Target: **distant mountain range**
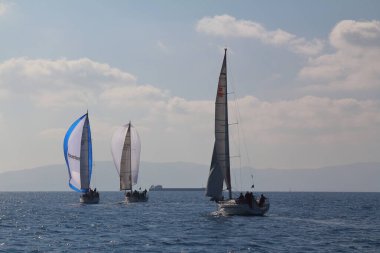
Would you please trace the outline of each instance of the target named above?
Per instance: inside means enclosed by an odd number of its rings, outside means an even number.
[[[318,169],[255,169],[245,168],[232,170],[232,183],[236,191],[250,189],[248,187],[254,183],[256,191],[318,191],[369,192],[380,192],[380,163],[359,163],[355,164],[320,168]],[[141,182],[141,187],[148,188],[152,185],[162,185],[166,188],[184,188],[205,187],[210,166],[191,163],[175,162],[177,163],[158,163],[142,162],[140,169],[139,182]],[[0,191],[65,191],[69,190],[68,183],[68,175],[66,166],[62,164],[17,171],[5,172],[0,174]],[[96,162],[93,171],[93,176],[92,185],[102,191],[119,191],[119,185],[118,176],[112,162],[106,161],[102,162]]]

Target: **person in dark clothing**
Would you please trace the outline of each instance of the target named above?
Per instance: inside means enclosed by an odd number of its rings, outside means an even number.
[[[259,206],[262,207],[264,205],[266,198],[263,194],[261,194],[259,202]]]
[[[249,192],[247,191],[244,196],[245,199],[248,203],[249,196]]]
[[[240,193],[240,196],[238,198],[238,203],[244,203],[244,197],[242,193]]]
[[[252,200],[253,194],[247,191],[245,195],[245,200],[248,204],[251,209],[252,207]]]

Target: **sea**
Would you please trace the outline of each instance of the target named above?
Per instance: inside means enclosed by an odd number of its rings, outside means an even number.
[[[95,205],[83,205],[79,203],[79,194],[74,192],[0,192],[0,252],[380,252],[380,193],[273,192],[265,193],[271,204],[269,212],[263,217],[232,216],[228,217],[219,215],[216,211],[216,205],[205,197],[203,191],[151,191],[148,202],[127,204],[122,202],[123,192],[100,192],[100,203]]]

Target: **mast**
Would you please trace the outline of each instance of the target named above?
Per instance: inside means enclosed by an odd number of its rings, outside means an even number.
[[[229,199],[232,199],[231,179],[230,168],[230,162],[229,141],[229,133],[228,112],[228,100],[227,71],[227,56],[226,51],[227,53],[227,48],[225,48],[225,52],[223,65],[225,66],[225,116],[226,114],[225,123],[225,146],[226,152],[225,150],[226,158],[225,156],[226,162],[226,177],[225,179],[227,187],[229,194]]]
[[[127,155],[129,156],[129,167],[128,165],[129,173],[129,179],[130,185],[131,197],[133,192],[132,173],[132,158],[132,150],[131,133],[131,121],[129,121],[127,133],[127,141],[129,144],[129,151]]]

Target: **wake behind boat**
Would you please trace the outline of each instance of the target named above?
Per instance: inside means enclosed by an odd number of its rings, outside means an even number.
[[[226,53],[227,49],[226,48],[219,78],[215,104],[215,127],[214,131],[215,137],[214,147],[206,191],[206,196],[217,202],[219,212],[224,215],[264,215],[269,209],[269,200],[262,195],[258,203],[252,193],[247,192],[245,196],[234,199],[232,196],[230,168],[229,133],[228,112],[227,83],[227,72]],[[225,182],[229,195],[227,200],[224,200],[223,191],[223,182]]]
[[[97,204],[99,201],[99,194],[97,191],[90,188],[90,184],[92,171],[92,147],[91,134],[88,113],[86,113],[78,119],[71,125],[66,134],[64,140],[64,153],[69,175],[69,185],[74,191],[83,193],[80,198],[80,203],[91,204]]]
[[[126,202],[146,202],[148,199],[148,195],[146,190],[142,191],[133,190],[133,185],[137,185],[138,177],[140,160],[141,144],[139,135],[135,127],[129,122],[129,123],[117,129],[114,134],[112,140],[111,150],[115,166],[117,171],[119,175],[120,183],[120,191],[125,190],[125,198]]]

